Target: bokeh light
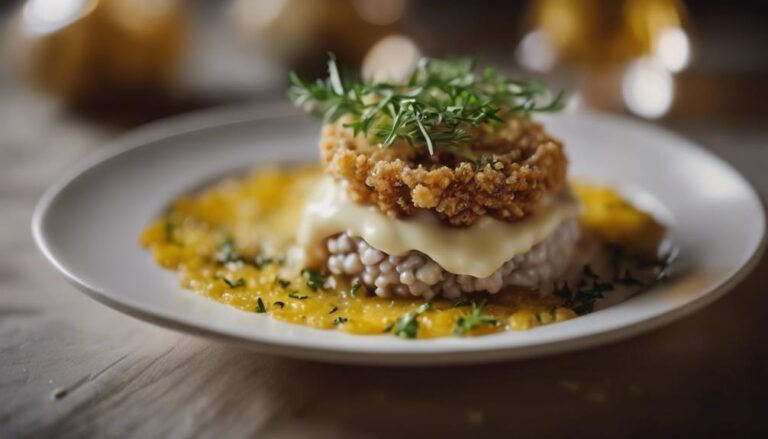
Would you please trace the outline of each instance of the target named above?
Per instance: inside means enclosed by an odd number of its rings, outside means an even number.
[[[545,31],[541,29],[535,29],[524,36],[517,49],[516,56],[518,62],[523,66],[531,70],[539,72],[546,72],[552,69],[557,60],[557,54],[556,49]]]
[[[230,7],[230,13],[234,20],[242,27],[246,29],[261,29],[273,23],[284,11],[288,3],[288,0],[234,0]]]
[[[22,18],[25,30],[33,34],[41,35],[55,32],[67,26],[86,14],[96,6],[97,1],[93,0],[29,0],[24,6],[22,12]]]
[[[401,81],[405,80],[416,65],[421,56],[421,51],[414,41],[405,35],[388,35],[379,41],[368,51],[363,61],[362,68],[362,73],[364,77],[376,80]]]
[[[690,41],[685,31],[678,27],[664,29],[659,34],[654,53],[655,57],[668,69],[673,72],[678,72],[683,70],[689,64],[691,53]]]
[[[646,57],[631,63],[624,73],[621,81],[622,97],[627,108],[633,113],[644,118],[653,119],[661,117],[669,111],[674,99],[674,78],[668,69],[654,58]]]
[[[355,9],[361,18],[369,23],[377,25],[388,25],[393,23],[400,19],[405,11],[406,7],[406,0],[388,0],[384,1],[376,0],[355,0],[353,3]]]

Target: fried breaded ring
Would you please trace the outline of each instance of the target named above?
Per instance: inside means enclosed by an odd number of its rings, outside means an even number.
[[[567,160],[560,142],[548,136],[541,125],[532,122],[513,119],[500,130],[491,133],[489,129],[479,129],[473,134],[472,151],[484,154],[484,164],[458,158],[449,152],[443,151],[434,156],[425,155],[407,144],[395,144],[388,148],[370,145],[364,136],[355,136],[340,123],[324,125],[320,143],[321,157],[327,172],[337,180],[344,182],[352,199],[358,203],[376,205],[382,212],[395,217],[410,216],[418,209],[432,209],[442,220],[453,226],[469,226],[482,216],[487,214],[506,221],[521,220],[533,211],[544,194],[560,190],[565,184]]]

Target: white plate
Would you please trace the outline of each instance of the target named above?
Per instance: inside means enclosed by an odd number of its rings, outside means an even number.
[[[687,140],[652,126],[626,119],[593,114],[562,115],[547,120],[550,131],[565,140],[572,162],[571,175],[614,185],[665,221],[681,251],[676,277],[669,282],[612,307],[576,319],[523,332],[508,332],[477,338],[445,338],[430,340],[404,340],[391,336],[357,336],[293,325],[262,315],[240,311],[181,288],[175,274],[160,268],[138,243],[138,235],[179,194],[193,190],[217,177],[266,163],[315,160],[319,124],[305,117],[278,111],[263,115],[243,109],[211,112],[160,122],[129,134],[83,162],[46,192],[33,215],[33,231],[37,244],[50,262],[80,289],[93,298],[130,315],[168,327],[279,355],[346,363],[417,365],[489,362],[495,360],[525,358],[581,349],[633,336],[681,318],[720,297],[749,271],[762,251],[765,221],[762,205],[754,190],[732,167]]]

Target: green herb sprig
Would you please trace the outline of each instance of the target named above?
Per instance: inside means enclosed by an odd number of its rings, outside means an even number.
[[[362,284],[359,278],[355,278],[352,282],[349,292],[350,297],[356,297],[358,292],[362,286]]]
[[[474,60],[468,58],[445,60],[425,58],[420,61],[408,80],[403,83],[369,80],[340,72],[333,54],[329,54],[328,77],[312,82],[305,82],[294,72],[290,73],[291,85],[288,94],[295,105],[334,123],[344,116],[349,120],[343,126],[352,129],[354,134],[364,134],[373,142],[387,148],[400,139],[414,146],[426,147],[431,156],[438,149],[450,148],[456,153],[464,153],[471,139],[470,129],[484,124],[500,124],[507,118],[527,118],[533,112],[556,112],[564,107],[563,93],[559,92],[553,97],[543,84],[534,80],[524,81],[511,79],[490,67],[476,73]]]
[[[394,323],[385,328],[384,332],[390,332],[399,337],[413,339],[417,337],[418,333],[419,325],[417,317],[432,308],[432,302],[426,302],[415,309],[408,312],[399,317]]]
[[[261,269],[265,267],[274,263],[276,262],[273,258],[262,255],[257,255],[253,260],[253,265],[257,268]]]
[[[234,240],[231,238],[227,238],[219,244],[215,256],[217,262],[221,264],[225,264],[231,262],[235,262],[242,261],[243,259],[236,247]]]
[[[259,313],[266,313],[267,311],[266,307],[262,299],[259,297],[257,300],[256,312]]]
[[[293,291],[288,294],[288,297],[298,300],[304,300],[308,298],[310,296],[301,294],[297,291]]]
[[[325,284],[327,277],[320,272],[316,270],[306,268],[301,271],[301,274],[307,278],[306,285],[310,290],[315,291],[325,289]]]
[[[563,306],[571,309],[579,315],[584,315],[592,312],[596,301],[604,297],[604,293],[614,290],[614,285],[608,282],[602,281],[599,277],[592,269],[590,265],[585,265],[582,269],[580,276],[575,289],[572,289],[568,282],[564,282],[561,284],[555,284],[553,293],[564,300]]]
[[[499,320],[482,312],[485,306],[485,301],[481,301],[479,304],[472,300],[470,314],[466,316],[462,316],[458,318],[454,326],[454,333],[458,335],[465,335],[474,328],[484,325],[499,326],[500,324]]]
[[[244,278],[239,278],[235,281],[234,282],[224,277],[220,278],[228,287],[232,289],[236,289],[242,287],[246,285],[246,282]]]
[[[166,243],[176,245],[181,245],[181,243],[177,240],[175,236],[175,232],[177,228],[176,224],[172,222],[169,218],[166,218],[164,222],[164,229],[165,239]]]

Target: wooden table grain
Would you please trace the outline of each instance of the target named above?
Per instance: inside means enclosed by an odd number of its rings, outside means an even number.
[[[28,229],[33,206],[45,187],[70,164],[117,133],[79,121],[53,105],[8,92],[0,104],[0,437],[328,437],[607,436],[765,434],[768,411],[768,295],[765,290],[768,266],[764,260],[747,279],[716,304],[678,322],[632,340],[573,354],[535,360],[470,367],[418,368],[354,367],[305,362],[262,355],[163,329],[128,317],[90,300],[65,282],[35,249]],[[768,189],[768,127],[761,121],[745,122],[677,121],[671,127],[710,147],[746,174],[764,195]]]

